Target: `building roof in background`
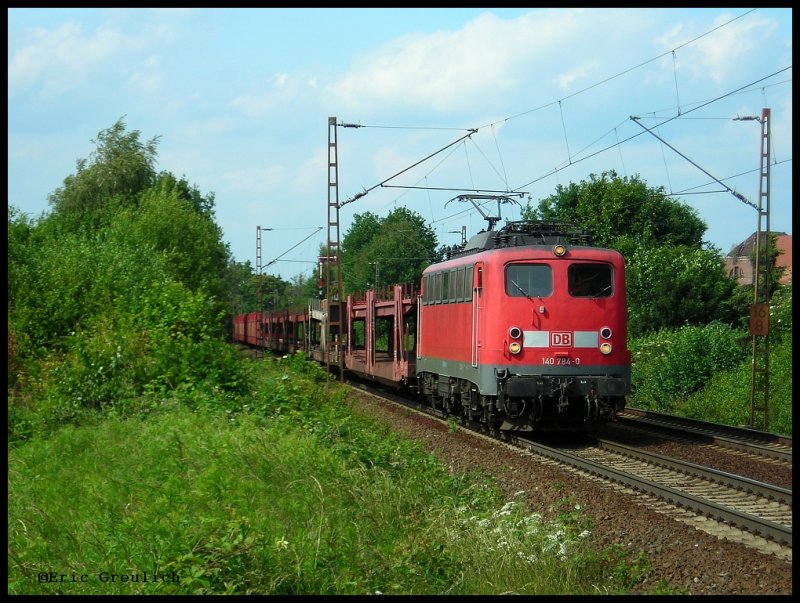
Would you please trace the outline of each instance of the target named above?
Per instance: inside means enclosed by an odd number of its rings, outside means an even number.
[[[756,232],[753,232],[746,240],[731,248],[731,249],[727,255],[729,257],[739,257],[749,255],[752,251],[755,245],[756,236]],[[788,235],[784,232],[772,232],[771,234],[775,235],[778,239],[780,241],[782,237],[789,237],[789,253],[791,256],[791,235]],[[780,250],[781,246],[780,243],[777,245]]]

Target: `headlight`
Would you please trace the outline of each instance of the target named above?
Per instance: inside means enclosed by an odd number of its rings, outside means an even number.
[[[567,250],[566,246],[565,246],[561,244],[558,244],[553,247],[553,252],[555,256],[560,257],[564,256],[566,254]]]
[[[602,327],[600,330],[600,336],[604,339],[610,339],[612,335],[612,331],[611,328],[607,327]]]
[[[600,352],[606,355],[610,354],[612,350],[612,346],[609,342],[605,342],[600,345]]]
[[[511,339],[518,339],[521,337],[522,333],[521,329],[518,327],[514,326],[509,329],[509,335]]]
[[[520,353],[522,349],[522,348],[521,344],[517,341],[512,341],[509,345],[509,352],[514,355],[516,355]]]

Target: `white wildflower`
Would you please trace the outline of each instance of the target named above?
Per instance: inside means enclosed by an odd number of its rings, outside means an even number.
[[[510,515],[513,511],[517,504],[517,503],[513,501],[508,501],[495,515],[501,516],[505,516]]]

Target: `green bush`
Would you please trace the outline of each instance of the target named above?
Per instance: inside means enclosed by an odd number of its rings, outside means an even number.
[[[751,413],[751,390],[752,376],[750,358],[731,369],[716,373],[701,390],[691,395],[674,409],[676,414],[707,421],[730,425],[750,425]],[[792,338],[786,338],[770,347],[769,406],[768,430],[772,432],[792,436]]]
[[[786,338],[791,339],[792,333],[792,283],[778,287],[770,301],[770,315],[769,319],[770,323],[769,327],[770,337],[775,341],[780,341]]]
[[[716,372],[728,370],[743,361],[748,351],[741,342],[745,334],[720,323],[714,322],[703,327],[689,326],[678,329],[664,329],[656,333],[631,341],[629,346],[632,354],[632,384],[633,392],[629,401],[634,406],[670,413],[689,395],[702,388]]]

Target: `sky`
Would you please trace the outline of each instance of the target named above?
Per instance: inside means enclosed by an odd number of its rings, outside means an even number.
[[[313,274],[328,233],[329,199],[339,199],[338,232],[343,239],[355,216],[369,211],[382,218],[400,206],[422,215],[444,246],[459,243],[463,226],[470,237],[487,225],[480,213],[496,214],[497,202],[483,200],[480,211],[457,196],[514,193],[499,209],[502,219],[520,219],[522,209],[554,194],[559,186],[581,183],[606,172],[639,179],[695,209],[707,227],[704,239],[724,253],[753,234],[769,209],[770,231],[792,233],[792,12],[790,8],[731,8],[363,8],[8,8],[8,203],[33,218],[50,211],[48,196],[76,171],[76,161],[90,158],[98,135],[122,118],[128,132],[138,131],[142,142],[158,138],[156,170],[171,172],[215,198],[215,217],[234,258],[287,280]],[[261,227],[261,258],[257,254],[257,227]]]

